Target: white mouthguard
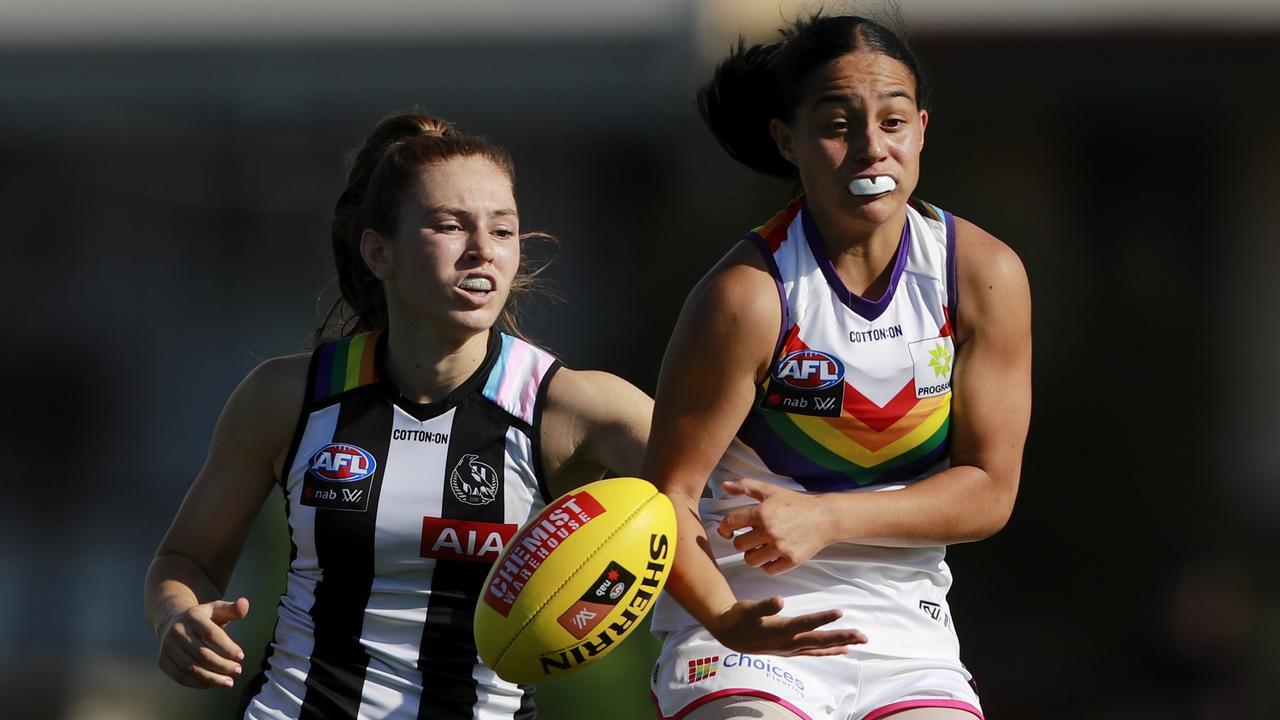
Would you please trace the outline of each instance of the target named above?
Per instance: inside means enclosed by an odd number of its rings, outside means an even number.
[[[856,177],[848,185],[849,192],[856,196],[866,196],[877,195],[892,191],[896,188],[896,182],[890,176]]]

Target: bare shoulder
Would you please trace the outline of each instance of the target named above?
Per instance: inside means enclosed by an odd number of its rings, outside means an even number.
[[[694,288],[686,301],[668,353],[674,348],[704,354],[709,350],[725,364],[725,369],[742,368],[760,378],[767,369],[781,328],[782,306],[776,282],[758,249],[744,241],[737,244]]]
[[[717,323],[724,323],[734,326],[754,326],[768,320],[780,321],[781,309],[775,281],[758,249],[745,241],[737,244],[703,277],[690,294],[685,311],[695,310]]]
[[[647,400],[646,395],[629,382],[609,372],[590,370],[575,370],[563,367],[552,377],[548,392],[548,403],[562,406],[579,404],[585,401],[592,401],[604,396],[624,395],[629,396],[639,395]]]
[[[957,268],[961,282],[986,280],[998,283],[1026,283],[1026,273],[1021,261],[1015,251],[995,236],[970,221],[956,217],[956,240]]]
[[[606,468],[618,474],[631,475],[638,473],[649,433],[653,404],[649,396],[624,379],[606,372],[571,370],[563,367],[551,379],[542,420],[543,463],[553,495],[559,495],[568,489],[600,477]]]
[[[254,368],[235,389],[224,407],[215,436],[215,441],[229,441],[244,445],[272,458],[282,455],[291,437],[305,398],[306,384],[310,360],[310,354],[298,354],[268,359]]]
[[[967,334],[966,325],[969,329],[993,312],[1014,311],[1023,308],[1029,309],[1030,299],[1028,278],[1024,266],[1015,251],[995,236],[973,223],[956,217],[956,261],[961,334]]]
[[[653,402],[649,396],[626,380],[608,372],[562,368],[551,379],[547,392],[547,403],[543,417],[544,426],[567,433],[570,438],[579,438],[600,427],[615,427],[632,425],[651,415]]]

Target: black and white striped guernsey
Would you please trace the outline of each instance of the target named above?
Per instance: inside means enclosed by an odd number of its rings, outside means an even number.
[[[485,359],[476,373],[441,401],[421,405],[403,398],[384,372],[386,334],[365,334],[323,345],[311,357],[307,399],[285,463],[283,485],[292,547],[285,593],[281,596],[278,622],[261,671],[247,691],[243,718],[495,720],[533,718],[532,688],[503,681],[479,661],[472,636],[473,607],[489,567],[516,529],[547,504],[548,493],[540,466],[538,427],[547,386],[560,364],[549,354],[516,338],[492,330]]]

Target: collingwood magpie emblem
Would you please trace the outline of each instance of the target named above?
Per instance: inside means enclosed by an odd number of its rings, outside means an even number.
[[[464,454],[450,472],[450,487],[455,496],[465,504],[476,506],[487,505],[496,498],[498,483],[497,474],[493,468],[479,460],[477,454]]]

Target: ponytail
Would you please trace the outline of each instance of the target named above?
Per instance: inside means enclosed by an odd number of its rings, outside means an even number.
[[[718,64],[709,82],[698,90],[696,98],[701,117],[722,147],[736,160],[760,173],[792,181],[798,180],[798,169],[780,154],[768,128],[774,118],[790,123],[801,100],[800,91],[814,70],[844,55],[861,50],[882,54],[902,62],[912,74],[916,82],[916,101],[921,108],[926,107],[927,89],[918,61],[906,42],[895,32],[879,22],[858,16],[824,16],[818,13],[806,18],[801,18],[778,31],[782,39],[769,43],[749,45],[741,37],[725,59]],[[901,25],[900,18],[893,24]]]

